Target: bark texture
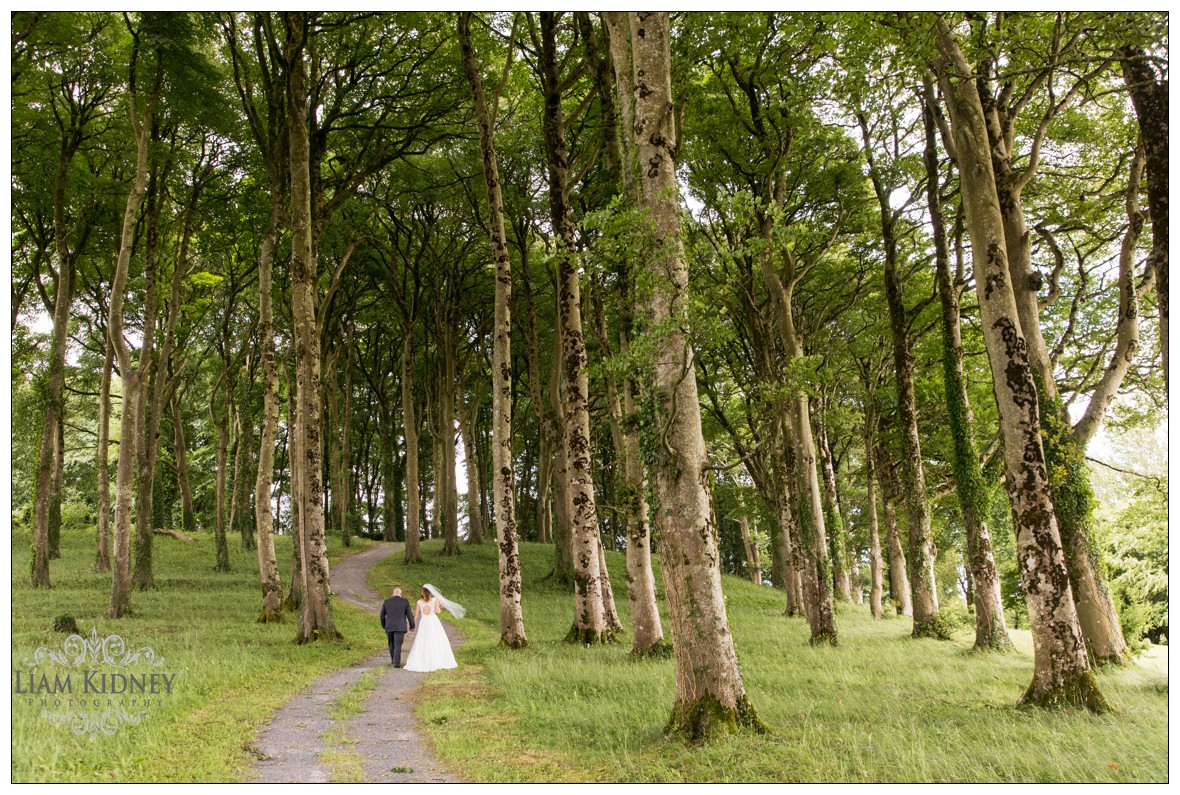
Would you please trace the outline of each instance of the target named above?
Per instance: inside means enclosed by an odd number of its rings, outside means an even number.
[[[964,373],[958,286],[954,283],[940,195],[940,170],[937,157],[935,121],[932,108],[927,104],[923,108],[926,145],[924,155],[927,178],[927,205],[930,213],[935,250],[936,277],[941,307],[944,391],[953,446],[953,471],[958,499],[966,531],[970,599],[974,604],[976,627],[975,650],[980,651],[1002,651],[1011,648],[1004,618],[999,579],[985,518],[987,513],[987,493],[982,476],[980,459],[975,447],[970,409]]]
[[[1079,706],[1101,713],[1109,708],[1090,669],[1074,602],[1049,487],[1048,473],[1041,441],[1036,382],[1010,281],[1004,223],[992,163],[984,113],[972,72],[945,20],[935,19],[936,42],[943,59],[943,77],[961,176],[961,187],[972,244],[975,281],[978,286],[984,336],[990,362],[1004,448],[1007,486],[1017,540],[1017,551],[1034,643],[1034,676],[1020,703]]]
[[[307,12],[288,12],[284,14],[285,29],[284,54],[287,64],[287,97],[291,198],[291,286],[297,385],[297,410],[295,433],[299,438],[299,455],[293,463],[292,475],[300,481],[299,508],[302,526],[300,536],[303,577],[303,611],[297,639],[300,643],[338,638],[330,608],[330,578],[324,534],[322,426],[320,341],[316,303],[316,263],[313,253],[308,125],[308,95],[304,62],[310,23]]]
[[[273,540],[274,519],[271,506],[271,494],[274,475],[274,459],[279,417],[279,383],[274,341],[272,286],[273,257],[281,222],[280,204],[272,193],[272,216],[260,249],[258,274],[259,294],[259,332],[263,387],[262,422],[260,432],[258,466],[254,487],[254,508],[262,601],[259,622],[279,621],[282,613],[282,589]]]
[[[570,178],[556,37],[557,16],[556,12],[540,12],[541,70],[544,97],[543,126],[548,169],[550,216],[557,238],[558,300],[561,331],[561,366],[564,374],[565,443],[569,489],[574,590],[574,619],[567,639],[574,643],[591,644],[610,642],[615,632],[605,602],[603,557],[599,552],[600,541],[593,482],[589,411],[589,384],[581,308],[580,259],[575,245],[572,209],[569,204]]]
[[[460,12],[458,24],[464,69],[474,98],[489,211],[489,225],[496,278],[493,332],[492,386],[493,462],[493,495],[498,553],[501,643],[511,648],[522,648],[528,644],[521,609],[521,580],[514,497],[514,472],[512,464],[512,377],[510,349],[512,276],[505,234],[503,205],[494,142],[494,116],[498,102],[498,93],[490,109],[484,93],[482,81],[471,38],[471,13]]]
[[[687,313],[687,266],[680,234],[673,152],[676,146],[671,89],[668,13],[632,13],[629,19],[635,111],[633,129],[642,205],[650,217],[657,258],[647,264],[651,288],[648,309],[653,327],[660,329],[652,375],[655,433],[664,447],[653,473],[659,504],[655,512],[657,528],[664,547],[663,557],[676,661],[676,692],[668,729],[696,740],[742,728],[765,730],[744,689],[721,590],[717,529],[711,522],[711,499],[692,352],[683,329]],[[628,64],[615,62],[619,72]]]

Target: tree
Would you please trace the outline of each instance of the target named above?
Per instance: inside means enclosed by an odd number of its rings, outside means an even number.
[[[967,224],[972,240],[975,283],[980,286],[980,309],[1004,444],[1005,476],[1017,539],[1020,573],[1034,639],[1034,677],[1020,702],[1043,705],[1071,704],[1101,713],[1109,708],[1089,667],[1054,511],[1040,429],[1037,388],[1009,276],[1004,221],[990,155],[984,111],[971,69],[945,19],[936,17],[934,32],[940,59],[940,80],[947,102],[959,166]]]
[[[952,277],[949,252],[942,210],[940,175],[935,136],[934,109],[928,100],[923,107],[927,199],[933,233],[938,291],[942,312],[943,376],[948,418],[953,439],[954,472],[957,493],[967,535],[967,566],[972,588],[976,626],[975,649],[982,651],[993,650],[1002,651],[1011,647],[1004,618],[999,579],[986,522],[988,492],[984,485],[979,457],[974,444],[971,414],[964,376],[958,284],[964,279]]]
[[[480,135],[480,146],[487,197],[490,235],[496,282],[493,334],[492,378],[493,468],[493,493],[499,561],[501,643],[511,648],[521,648],[527,645],[521,610],[521,575],[517,542],[514,495],[514,473],[512,464],[511,363],[510,357],[512,276],[505,235],[503,206],[494,140],[495,118],[498,112],[499,100],[510,70],[513,49],[511,44],[502,79],[489,104],[485,97],[481,76],[472,41],[470,12],[459,12],[458,27],[464,69],[471,88]]]
[[[306,49],[312,17],[306,12],[284,13],[285,33],[283,55],[286,62],[287,119],[291,208],[291,284],[297,382],[297,412],[294,429],[298,455],[292,462],[292,477],[299,480],[298,505],[301,528],[298,540],[303,568],[303,610],[297,640],[301,643],[318,640],[332,640],[339,637],[330,610],[330,583],[325,541],[322,490],[322,430],[320,371],[320,342],[315,293],[317,266],[314,258],[307,118],[308,98],[305,69]]]
[[[653,349],[651,399],[654,404],[650,432],[664,443],[652,472],[658,501],[655,524],[665,546],[663,558],[676,661],[676,694],[668,729],[698,740],[741,728],[765,730],[745,692],[721,593],[717,530],[712,515],[694,367],[684,328],[687,273],[677,208],[674,166],[676,141],[672,110],[668,13],[629,14],[630,60],[615,59],[616,74],[627,76],[617,84],[633,86],[635,160],[627,166],[639,170],[640,205],[651,219],[654,252],[645,269],[645,307]],[[621,19],[613,14],[612,30],[623,30]]]

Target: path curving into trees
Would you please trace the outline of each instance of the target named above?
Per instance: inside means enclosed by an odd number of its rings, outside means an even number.
[[[325,675],[273,714],[271,721],[261,728],[251,751],[259,758],[248,780],[259,783],[325,782],[345,780],[369,783],[460,782],[433,755],[412,711],[413,695],[425,674],[391,669],[388,652],[383,650],[360,663]],[[378,544],[337,563],[332,570],[333,595],[377,615],[381,601],[379,594],[367,582],[368,573],[378,564],[403,550],[403,543]],[[371,671],[378,682],[364,697],[360,713],[338,721],[332,717],[338,698]],[[444,624],[454,647],[464,640],[453,626]],[[416,633],[410,632],[405,643],[406,654],[411,647]],[[373,632],[381,632],[375,621]]]

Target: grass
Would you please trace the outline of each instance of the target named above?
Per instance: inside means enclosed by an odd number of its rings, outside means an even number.
[[[546,584],[553,550],[548,545],[522,544],[524,619],[531,645],[521,652],[499,648],[495,545],[465,546],[458,558],[442,558],[438,541],[423,543],[424,564],[407,567],[398,556],[377,567],[369,580],[385,594],[395,583],[414,593],[426,581],[469,609],[457,625],[469,639],[458,652],[459,669],[431,673],[415,707],[441,759],[468,780],[490,782],[710,782],[743,781],[939,782],[1168,781],[1166,648],[1157,647],[1130,667],[1098,673],[1103,692],[1122,709],[1116,715],[1096,716],[1076,711],[1017,708],[1014,703],[1033,675],[1030,634],[1013,630],[1017,651],[1003,656],[973,654],[971,632],[959,631],[952,642],[910,639],[908,619],[871,620],[866,607],[839,606],[840,648],[810,648],[805,620],[784,618],[781,593],[727,576],[724,587],[744,681],[756,709],[774,732],[767,736],[744,734],[693,747],[662,734],[673,703],[674,671],[672,660],[630,660],[628,638],[604,648],[573,647],[561,641],[572,623],[572,594]],[[625,625],[629,623],[622,554],[606,553],[617,603]]]
[[[62,558],[51,562],[52,589],[40,592],[29,587],[30,540],[27,528],[16,527],[12,536],[12,668],[20,671],[39,646],[58,648],[67,635],[51,631],[55,616],[73,615],[82,634],[121,635],[131,650],[150,646],[165,662],[158,670],[176,675],[173,694],[163,696],[140,726],[124,727],[112,735],[76,736],[68,726],[51,727],[42,716],[39,703],[29,706],[27,696],[12,696],[12,781],[98,782],[105,781],[241,781],[256,760],[250,753],[257,729],[279,706],[321,674],[356,662],[385,647],[384,635],[374,631],[372,617],[337,600],[332,606],[344,643],[296,646],[297,615],[280,624],[256,624],[260,603],[256,552],[242,549],[238,538],[230,538],[231,573],[214,573],[215,551],[212,533],[200,532],[192,544],[158,535],[153,545],[156,591],[132,593],[133,615],[115,621],[106,618],[111,576],[93,573],[95,539],[93,527],[62,530]],[[284,588],[292,565],[290,537],[276,538]],[[332,560],[365,548],[363,539],[346,551],[332,538],[328,545]]]

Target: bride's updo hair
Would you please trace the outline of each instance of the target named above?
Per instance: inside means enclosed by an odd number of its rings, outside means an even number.
[[[429,602],[432,600],[433,596],[427,588],[423,587],[421,590],[421,596],[424,602]]]

